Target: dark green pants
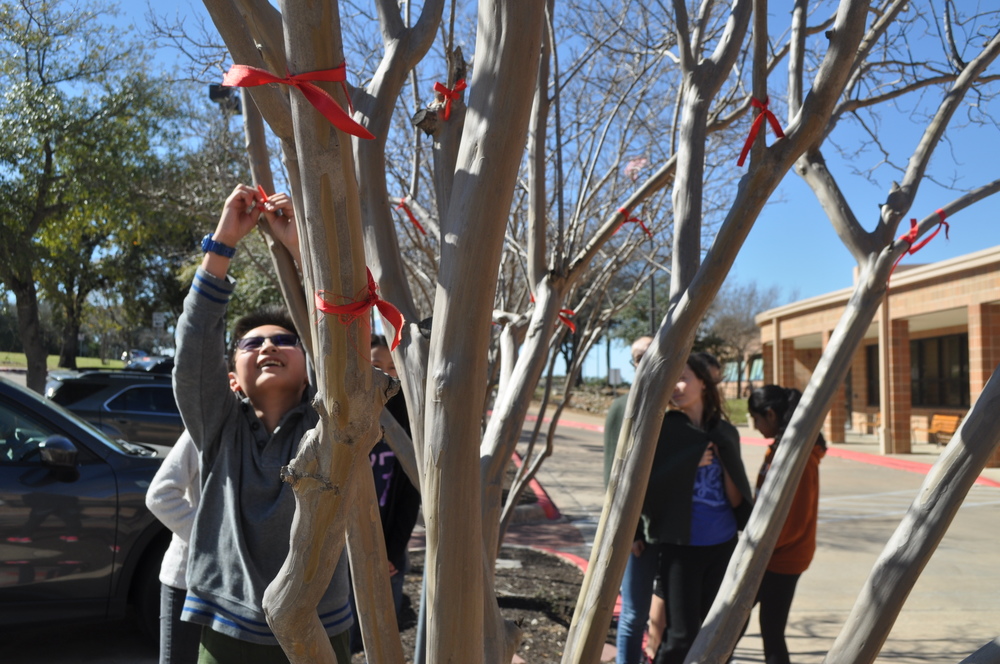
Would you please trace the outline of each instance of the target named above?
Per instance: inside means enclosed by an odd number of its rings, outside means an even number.
[[[281,647],[276,645],[262,645],[239,640],[214,631],[207,627],[203,627],[199,652],[198,664],[288,664],[288,659]],[[347,630],[329,637],[337,658],[338,664],[350,664],[351,660],[349,649],[349,631]]]

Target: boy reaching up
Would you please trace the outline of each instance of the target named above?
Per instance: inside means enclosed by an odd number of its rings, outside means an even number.
[[[305,353],[290,317],[280,308],[265,308],[241,318],[234,324],[228,366],[226,360],[224,313],[235,282],[226,275],[238,243],[254,228],[257,216],[263,212],[276,239],[300,262],[292,204],[285,194],[275,194],[262,203],[253,188],[239,184],[227,199],[215,232],[203,239],[204,258],[184,303],[184,312],[177,323],[174,392],[184,423],[200,452],[202,499],[195,516],[191,538],[183,619],[202,625],[199,660],[202,664],[283,663],[288,661],[267,623],[262,607],[265,588],[277,575],[289,551],[289,536],[295,510],[293,488],[281,480],[280,470],[294,458],[304,434],[315,426],[319,418],[310,402]],[[349,662],[348,630],[354,621],[349,603],[346,565],[338,565],[329,586],[316,609],[340,662]]]

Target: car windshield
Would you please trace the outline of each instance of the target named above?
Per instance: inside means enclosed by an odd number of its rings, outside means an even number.
[[[75,424],[89,433],[96,439],[117,452],[127,454],[133,454],[132,450],[124,445],[122,441],[117,441],[110,438],[103,432],[91,424],[57,403],[40,395],[5,378],[0,377],[0,381],[30,398],[35,400],[41,404],[43,409],[47,408],[56,410],[66,418],[72,420]]]

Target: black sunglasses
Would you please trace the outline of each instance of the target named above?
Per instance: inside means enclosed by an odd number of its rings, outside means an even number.
[[[296,334],[288,333],[279,333],[269,336],[260,336],[244,337],[236,342],[236,347],[241,350],[248,351],[257,350],[261,348],[265,340],[270,340],[275,347],[293,347],[299,345],[299,338]]]

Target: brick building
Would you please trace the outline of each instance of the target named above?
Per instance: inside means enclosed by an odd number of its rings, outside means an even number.
[[[823,433],[829,442],[844,442],[845,430],[878,435],[883,453],[908,453],[913,442],[926,442],[933,416],[964,415],[1000,362],[1000,246],[936,263],[909,267],[901,265],[892,276],[890,292],[855,355],[844,389],[839,391],[824,424]],[[804,389],[854,289],[849,288],[803,300],[763,312],[755,319],[760,327],[765,381]],[[1000,466],[1000,451],[991,458],[989,466]]]

